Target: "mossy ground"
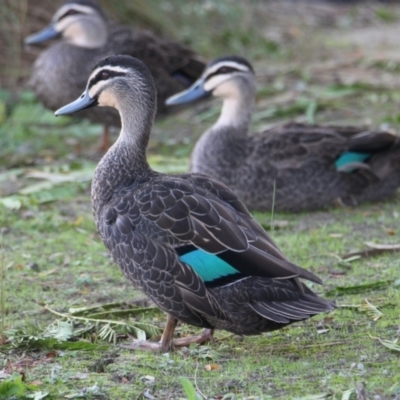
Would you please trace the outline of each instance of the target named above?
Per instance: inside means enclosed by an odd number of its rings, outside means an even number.
[[[365,242],[400,244],[400,200],[398,196],[388,202],[361,206],[355,209],[343,208],[294,215],[275,212],[272,235],[290,260],[314,272],[324,280],[324,287],[312,286],[322,295],[336,301],[339,308],[335,311],[269,334],[244,338],[217,331],[215,344],[187,349],[165,355],[131,351],[120,348],[117,344],[130,342],[128,336],[120,335],[116,345],[99,340],[97,329],[79,339],[108,347],[101,350],[65,350],[17,348],[7,343],[0,348],[0,364],[6,373],[17,372],[37,387],[30,392],[49,392],[46,398],[165,399],[186,398],[180,379],[185,376],[206,398],[301,398],[321,394],[319,398],[395,399],[400,397],[399,352],[385,347],[378,339],[396,341],[400,334],[400,254],[390,251],[379,256],[346,261],[341,256],[352,251],[366,249]],[[97,156],[94,150],[101,127],[64,119],[54,120],[52,114],[43,110],[26,92],[16,104],[4,97],[1,118],[1,156],[0,191],[9,208],[0,205],[0,216],[4,300],[2,318],[6,329],[25,330],[39,336],[57,317],[43,307],[65,313],[70,308],[122,302],[134,303],[144,297],[132,288],[109,258],[96,233],[91,213],[88,175],[93,170]],[[372,6],[368,9],[361,5],[357,7],[309,8],[310,13],[297,20],[298,10],[283,18],[279,8],[264,34],[270,39],[275,27],[276,49],[261,57],[258,50],[254,56],[260,87],[253,129],[261,129],[269,124],[293,118],[317,122],[370,124],[375,127],[385,123],[398,130],[400,126],[400,70],[390,34],[400,28],[400,8]],[[148,153],[154,166],[165,171],[185,171],[193,142],[215,119],[219,111],[219,102],[212,101],[189,109],[173,117],[156,123]],[[164,314],[143,311],[138,320],[162,327],[165,321]],[[382,312],[377,321],[357,307],[365,303],[365,298]],[[383,39],[377,44],[359,41],[359,34],[374,33]],[[269,230],[271,216],[265,213],[255,213],[256,218]],[[82,177],[63,184],[53,181],[58,175]],[[197,333],[192,327],[182,325],[176,333],[182,335]],[[47,180],[34,178],[38,171],[46,174]]]

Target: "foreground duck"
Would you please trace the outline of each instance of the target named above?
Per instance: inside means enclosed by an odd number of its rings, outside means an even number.
[[[99,163],[92,182],[92,200],[95,220],[100,237],[127,278],[157,304],[169,317],[160,343],[137,341],[130,347],[165,351],[195,342],[200,343],[211,338],[213,329],[217,328],[248,335],[274,330],[334,308],[333,304],[319,297],[299,280],[300,277],[321,284],[320,279],[313,274],[289,262],[266,232],[252,217],[245,206],[228,187],[216,180],[200,174],[166,175],[153,171],[146,161],[146,149],[156,109],[156,89],[150,73],[141,61],[128,56],[113,56],[103,60],[92,71],[84,93],[74,102],[57,111],[56,115],[68,114],[97,105],[115,107],[121,115],[122,127],[119,138]],[[178,320],[205,329],[201,335],[173,340],[174,330]]]
[[[170,98],[166,103],[171,105],[182,104],[211,94],[223,99],[222,112],[217,122],[201,136],[194,148],[191,160],[191,171],[206,174],[227,184],[244,202],[251,209],[271,211],[274,197],[276,210],[292,211],[313,210],[328,207],[338,203],[356,205],[364,201],[378,201],[392,196],[400,185],[400,139],[388,132],[368,131],[362,128],[309,125],[292,123],[284,125],[250,136],[249,132],[256,91],[256,86],[253,68],[247,60],[234,56],[216,59],[209,64],[202,76],[191,88]]]
[[[158,115],[167,113],[165,103],[166,98],[190,86],[201,74],[205,66],[204,62],[192,51],[179,43],[163,38],[157,37],[150,32],[132,29],[128,27],[109,23],[99,5],[94,0],[68,0],[62,5],[53,16],[51,24],[41,31],[26,38],[25,43],[30,45],[41,43],[47,40],[60,37],[62,40],[52,45],[41,53],[34,64],[32,75],[29,84],[45,107],[55,110],[79,96],[86,84],[86,80],[94,65],[103,58],[109,55],[126,54],[139,58],[146,64],[154,78],[158,94]],[[101,111],[94,109],[83,112],[79,116],[88,118],[93,122],[102,123],[108,126],[120,126],[120,120],[117,111],[111,109]],[[105,142],[103,147],[108,147]]]

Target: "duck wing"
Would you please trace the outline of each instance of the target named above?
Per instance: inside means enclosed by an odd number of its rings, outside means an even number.
[[[222,183],[200,174],[190,174],[172,177],[168,176],[160,176],[156,183],[152,182],[150,186],[144,186],[136,195],[136,203],[142,217],[156,225],[159,230],[163,231],[176,247],[188,245],[207,253],[217,255],[231,265],[241,274],[247,276],[253,275],[271,278],[284,279],[297,277],[307,279],[317,283],[321,283],[320,279],[310,272],[289,262],[272,239],[252,216],[238,197],[226,186]]]
[[[223,184],[204,175],[196,174],[173,176],[155,174],[143,182],[127,189],[125,193],[115,198],[103,213],[98,221],[99,233],[116,262],[135,285],[153,299],[160,308],[186,322],[199,326],[208,327],[207,317],[225,319],[225,315],[215,298],[208,289],[218,278],[236,281],[249,276],[257,276],[284,280],[292,278],[302,292],[307,290],[297,278],[304,278],[317,283],[322,283],[315,275],[289,262],[266,232],[252,217],[245,206],[233,192]],[[205,257],[212,258],[210,270],[206,274],[183,256],[194,251],[200,252],[200,260],[204,265]],[[225,263],[223,269],[216,272],[221,262]]]
[[[347,152],[367,153],[371,155],[375,153],[387,150],[394,146],[399,142],[399,138],[388,131],[370,130],[361,127],[345,126],[313,125],[297,123],[288,123],[270,129],[252,137],[254,142],[253,146],[254,158],[257,159],[263,154],[268,154],[268,159],[272,164],[280,166],[284,165],[289,167],[292,166],[297,168],[306,163],[314,162],[334,165],[335,161],[341,156]]]

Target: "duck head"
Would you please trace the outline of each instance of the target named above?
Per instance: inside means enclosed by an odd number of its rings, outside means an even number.
[[[252,65],[244,58],[236,56],[227,56],[215,59],[208,64],[202,75],[190,88],[171,97],[166,100],[166,105],[175,105],[187,103],[192,101],[212,95],[223,99],[227,99],[239,96],[243,82],[254,86],[254,71]]]
[[[62,37],[66,41],[71,44],[79,47],[88,48],[95,48],[102,47],[106,43],[108,35],[106,20],[102,10],[96,2],[92,0],[68,0],[55,13],[50,24],[42,30],[25,38],[25,44],[31,45],[41,43],[51,39]]]
[[[154,115],[156,108],[156,91],[153,79],[150,73],[143,62],[132,57],[120,55],[121,56],[110,56],[100,61],[93,69],[88,79],[87,85],[85,90],[80,97],[71,103],[61,108],[55,112],[56,116],[60,115],[71,114],[81,110],[95,106],[102,106],[113,107],[119,111],[124,125],[124,117],[128,118],[145,119],[154,119]]]

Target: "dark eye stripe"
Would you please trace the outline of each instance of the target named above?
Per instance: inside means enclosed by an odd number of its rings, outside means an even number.
[[[222,66],[217,70],[206,77],[205,80],[206,81],[213,77],[213,76],[227,74],[227,73],[236,72],[245,72],[243,71],[233,67],[226,66]]]
[[[71,9],[69,10],[58,18],[58,22],[59,21],[67,17],[68,16],[70,16],[79,14],[83,14],[83,13],[74,9]]]
[[[115,77],[121,76],[125,76],[127,74],[123,72],[112,71],[114,70],[102,69],[104,70],[99,71],[94,78],[93,77],[89,84],[89,88],[90,88],[100,81],[105,81]]]

